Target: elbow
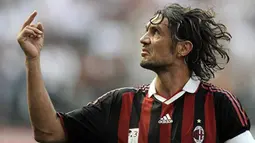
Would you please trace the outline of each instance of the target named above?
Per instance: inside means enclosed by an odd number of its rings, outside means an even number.
[[[54,124],[56,125],[46,128],[39,128],[35,126],[33,126],[34,139],[38,142],[43,143],[62,143],[66,142],[66,139],[64,131],[60,123],[58,124]]]
[[[53,133],[49,132],[44,132],[37,129],[34,129],[34,140],[40,143],[61,143],[61,141],[57,140],[57,139],[54,135]]]
[[[42,138],[38,136],[34,135],[34,140],[39,143],[48,143],[48,141],[44,138]]]
[[[50,136],[52,136],[48,133],[43,132],[36,129],[34,129],[34,137],[35,141],[36,141],[40,143],[50,143],[50,139],[51,141],[50,137],[51,138]]]
[[[49,143],[49,140],[46,138],[40,137],[42,136],[34,135],[34,139],[36,142],[43,143]]]

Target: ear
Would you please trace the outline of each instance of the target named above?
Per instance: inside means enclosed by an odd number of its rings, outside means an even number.
[[[178,56],[183,57],[187,56],[192,50],[193,48],[193,44],[189,41],[181,41],[183,42],[178,42],[177,47]]]

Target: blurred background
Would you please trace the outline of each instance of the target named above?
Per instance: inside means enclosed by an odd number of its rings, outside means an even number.
[[[144,70],[139,66],[141,45],[138,40],[145,30],[144,27],[155,11],[170,2],[175,2],[186,5],[209,9],[213,8],[217,15],[217,21],[223,22],[228,28],[233,37],[232,42],[225,46],[230,49],[231,61],[227,66],[225,70],[216,73],[216,78],[210,82],[229,90],[239,98],[244,108],[247,112],[254,127],[255,121],[254,102],[255,104],[255,60],[253,60],[255,52],[255,25],[255,13],[254,8],[255,4],[255,0],[144,0],[35,0],[31,1],[27,0],[1,0],[0,3],[0,77],[0,143],[34,143],[30,127],[26,99],[26,82],[24,56],[16,41],[16,36],[25,19],[35,10],[39,11],[36,21],[41,21],[45,28],[45,45],[42,52],[41,62],[43,74],[48,91],[55,106],[58,111],[65,112],[78,108],[94,100],[101,95],[109,90],[125,86],[137,86],[144,83],[150,83],[154,77],[154,73]],[[254,129],[252,128],[253,136],[255,137]]]

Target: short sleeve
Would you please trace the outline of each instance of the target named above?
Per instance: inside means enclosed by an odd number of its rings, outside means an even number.
[[[80,109],[77,109],[68,113],[58,113],[58,117],[60,117],[68,142],[69,143],[73,143],[94,142],[103,142],[103,133],[105,132],[105,128],[104,127],[108,119],[113,101],[117,94],[118,94],[115,89],[103,95],[93,102],[92,102]]]
[[[248,130],[250,130],[250,122],[246,113],[242,107],[242,106],[239,100],[235,96],[230,93],[226,91],[215,97],[217,97],[218,98],[216,104],[217,112],[219,112],[215,115],[218,116],[218,126],[217,126],[220,138],[221,141],[225,142],[225,141],[233,138],[243,133]]]

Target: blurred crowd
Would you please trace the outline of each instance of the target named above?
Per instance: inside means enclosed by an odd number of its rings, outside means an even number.
[[[255,61],[253,59],[255,52],[255,12],[253,9],[255,6],[255,0],[172,0],[66,0],[1,0],[0,3],[0,75],[0,135],[1,133],[1,126],[6,127],[29,127],[29,119],[26,100],[26,76],[24,56],[16,41],[16,35],[20,29],[25,19],[36,9],[38,13],[36,20],[43,23],[45,30],[45,44],[41,54],[41,63],[43,75],[48,92],[55,106],[58,111],[66,112],[82,106],[95,99],[104,93],[112,89],[125,86],[137,86],[144,83],[150,83],[154,77],[154,73],[144,70],[139,66],[141,45],[138,40],[145,30],[145,25],[157,9],[161,8],[170,2],[172,3],[176,2],[182,4],[208,9],[212,8],[216,11],[217,21],[225,23],[233,37],[232,41],[225,46],[229,49],[231,60],[224,70],[216,74],[216,78],[211,81],[217,85],[228,89],[238,97],[242,103],[250,118],[251,122],[255,127],[255,114],[254,110],[255,96]]]

